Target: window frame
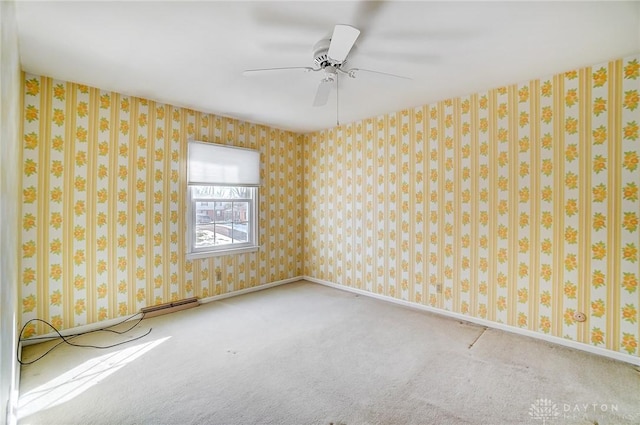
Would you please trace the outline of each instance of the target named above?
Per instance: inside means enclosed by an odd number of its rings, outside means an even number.
[[[187,179],[186,238],[186,256],[187,260],[259,251],[259,190],[261,182],[260,175],[260,154],[258,150],[230,145],[206,142],[197,140],[189,140],[187,147]],[[196,248],[198,223],[197,219],[198,211],[197,202],[248,202],[247,242],[230,243]],[[239,199],[195,196],[195,187],[236,187],[250,190],[251,197]]]

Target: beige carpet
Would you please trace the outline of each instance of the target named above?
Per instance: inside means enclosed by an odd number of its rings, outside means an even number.
[[[125,337],[105,334],[86,336],[76,340],[83,343],[108,344],[141,335],[151,327],[153,331],[142,339],[107,350],[61,346],[36,364],[21,367],[20,424],[394,424],[640,424],[640,374],[634,366],[547,343],[473,325],[306,282],[300,282],[208,304],[190,310],[144,320]],[[25,347],[23,361],[36,357],[52,343]]]

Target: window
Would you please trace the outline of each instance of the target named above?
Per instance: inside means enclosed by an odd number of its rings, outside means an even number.
[[[259,160],[260,156],[258,151],[193,141],[189,143],[188,164],[188,258],[200,258],[224,254],[254,251],[258,249],[257,226],[257,206],[259,179]]]

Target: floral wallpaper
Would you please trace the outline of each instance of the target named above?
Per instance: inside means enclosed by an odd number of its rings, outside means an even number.
[[[515,84],[373,118],[306,135],[304,142],[304,269],[307,276],[387,296],[589,344],[639,357],[640,245],[638,186],[640,182],[640,55],[630,57],[519,84]],[[574,321],[574,312],[584,312],[588,319],[582,323]]]
[[[63,329],[132,314],[145,306],[193,296],[205,297],[222,294],[302,275],[302,137],[297,134],[44,77],[27,74],[23,76],[23,126],[22,179],[21,300],[22,324],[33,318],[44,319]],[[187,139],[200,140],[260,149],[262,184],[259,195],[259,252],[190,261],[185,259],[186,205],[186,155]],[[44,326],[29,326],[24,336],[51,331]]]
[[[30,74],[23,76],[22,240],[21,322],[40,317],[63,329],[134,313],[144,306],[192,296],[206,297],[298,276],[307,276],[391,297],[568,339],[640,357],[639,223],[640,147],[640,54],[614,61],[368,119],[309,134],[301,135]],[[191,138],[254,148],[261,150],[260,252],[191,261],[185,260],[186,141]],[[586,313],[586,322],[575,322],[574,312]],[[26,334],[49,332],[42,327],[32,326]]]

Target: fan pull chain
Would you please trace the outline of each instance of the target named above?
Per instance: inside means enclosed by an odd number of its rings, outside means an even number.
[[[335,74],[336,80],[336,126],[338,126],[340,125],[339,120],[339,77],[338,73]]]

